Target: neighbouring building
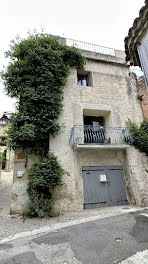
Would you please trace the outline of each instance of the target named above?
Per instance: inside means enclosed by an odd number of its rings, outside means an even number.
[[[14,168],[14,151],[9,149],[6,144],[6,131],[8,128],[8,118],[4,113],[0,119],[0,151],[6,155],[6,159],[5,168],[1,168],[4,169],[6,171],[12,171]]]
[[[143,116],[144,120],[148,121],[148,91],[146,87],[145,77],[143,76],[142,76],[137,79],[139,94],[140,97],[138,97],[141,101],[141,105],[143,113]]]
[[[148,182],[147,172],[148,168],[148,159],[146,155],[141,153],[132,146],[131,147],[132,139],[126,126],[126,121],[130,119],[138,124],[143,120],[143,115],[139,100],[137,100],[138,90],[135,75],[129,73],[129,67],[125,61],[125,53],[121,51],[81,42],[70,40],[65,40],[67,45],[73,45],[80,49],[82,53],[86,58],[85,70],[80,72],[73,68],[71,69],[67,84],[64,89],[63,111],[60,120],[61,124],[65,124],[62,130],[55,138],[50,137],[50,151],[55,153],[64,169],[71,175],[64,175],[64,185],[54,191],[55,207],[58,211],[68,211],[109,205],[130,203],[142,206],[148,205],[148,194],[147,190]],[[33,157],[27,155],[20,150],[15,153],[14,185],[13,188],[13,200],[11,206],[11,212],[18,213],[23,209],[27,200],[26,190],[27,178],[27,170],[33,162]]]
[[[6,137],[5,133],[8,128],[8,124],[7,121],[8,119],[6,115],[4,113],[0,119],[0,146],[4,147],[6,145],[5,142]]]
[[[129,30],[128,35],[125,39],[125,45],[126,61],[129,61],[131,65],[138,66],[140,66],[143,70],[146,82],[147,88],[148,90],[148,0],[145,0],[145,6],[142,7],[139,13],[139,17],[135,19],[133,25]]]

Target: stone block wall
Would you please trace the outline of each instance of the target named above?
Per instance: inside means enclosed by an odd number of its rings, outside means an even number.
[[[145,79],[144,76],[142,77],[140,77],[137,82],[138,82],[138,85],[139,95],[142,96],[141,106],[142,108],[143,114],[143,118],[148,121],[148,91],[146,85]]]
[[[128,151],[111,149],[109,150],[76,150],[69,145],[69,141],[71,130],[74,125],[83,125],[83,114],[98,115],[104,115],[106,126],[119,127],[125,127],[128,118],[140,125],[143,118],[140,102],[137,98],[138,92],[136,79],[134,75],[129,76],[129,68],[125,63],[123,57],[123,52],[121,58],[109,56],[92,54],[85,51],[84,54],[87,58],[85,67],[85,71],[90,72],[92,77],[92,81],[91,86],[82,87],[77,85],[77,70],[71,69],[64,91],[63,110],[60,119],[60,123],[64,125],[59,134],[55,137],[50,137],[50,151],[56,155],[62,166],[71,176],[65,175],[63,179],[64,184],[61,188],[57,188],[53,193],[55,200],[55,209],[59,211],[69,211],[83,209],[84,196],[83,189],[82,166],[122,165],[124,169],[125,179],[127,190],[128,199],[130,203],[140,205],[148,204],[148,200],[144,189],[144,176],[139,176],[144,173],[142,164],[146,162],[145,157],[131,146]],[[24,191],[26,187],[27,179],[27,170],[32,164],[37,157],[28,156],[28,162],[26,168],[26,155],[23,161],[17,159],[18,150],[16,153],[14,173],[14,177],[13,200],[11,208],[11,212],[18,212],[22,210],[27,200],[27,196]],[[24,170],[25,172],[24,176],[20,179],[16,177],[17,171]],[[139,170],[135,160],[138,158],[141,161]]]
[[[135,147],[131,146],[126,152],[125,174],[126,176],[125,178],[127,193],[129,203],[134,204],[140,206],[148,206],[148,156],[144,153],[138,151]]]
[[[14,162],[13,181],[12,196],[12,200],[10,208],[10,212],[13,214],[20,214],[24,211],[26,204],[28,201],[28,196],[26,191],[28,179],[27,178],[28,174],[28,170],[34,163],[38,158],[37,156],[32,154],[28,154],[21,149],[17,149],[15,152]],[[18,177],[18,173],[22,173],[21,172],[23,173],[21,177]]]
[[[77,72],[75,69],[71,69],[67,84],[65,87],[64,92],[63,111],[60,120],[61,124],[64,124],[63,130],[54,138],[50,137],[50,150],[56,154],[64,169],[70,173],[69,177],[65,176],[64,180],[65,184],[62,189],[58,189],[55,193],[56,202],[55,207],[61,211],[82,209],[84,201],[82,170],[82,166],[121,165],[124,167],[125,181],[128,176],[125,168],[129,166],[126,163],[127,155],[125,151],[121,150],[89,150],[91,149],[77,151],[68,145],[71,130],[74,125],[83,125],[83,115],[104,115],[105,119],[106,125],[114,127],[124,127],[128,118],[140,125],[143,118],[140,102],[141,101],[137,100],[138,90],[135,75],[131,74],[129,77],[129,67],[116,58],[116,61],[107,61],[91,59],[89,53],[89,58],[86,63],[85,69],[87,72],[91,72],[92,80],[92,85],[84,87],[77,85]],[[133,195],[136,195],[137,186],[131,187],[132,181],[127,181],[126,185],[128,188],[133,190]],[[138,172],[136,171],[134,177],[138,177]],[[133,200],[129,199],[129,203],[133,203]],[[135,150],[136,154],[139,151]]]

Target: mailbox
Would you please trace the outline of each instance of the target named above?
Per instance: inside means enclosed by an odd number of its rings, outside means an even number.
[[[24,176],[25,172],[26,171],[17,171],[16,177],[18,178],[22,178]]]
[[[107,182],[107,176],[105,175],[100,175],[100,182]]]

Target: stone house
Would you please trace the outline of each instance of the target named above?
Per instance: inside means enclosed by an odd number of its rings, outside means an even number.
[[[6,161],[5,168],[2,168],[2,161],[0,161],[0,170],[3,169],[6,171],[13,171],[14,167],[14,151],[13,151],[8,148],[7,147],[5,141],[6,137],[6,133],[5,133],[8,128],[8,122],[7,122],[8,120],[6,115],[4,113],[3,115],[0,119],[0,152],[3,153],[5,152],[6,157]]]
[[[6,137],[5,132],[8,128],[7,121],[7,117],[4,113],[3,115],[0,119],[0,146],[5,146],[5,143],[4,142]]]
[[[121,51],[81,42],[70,40],[65,40],[67,45],[73,45],[80,49],[82,53],[86,58],[85,70],[80,72],[73,68],[71,70],[64,90],[63,111],[59,121],[64,125],[62,131],[55,137],[50,137],[50,151],[55,153],[62,166],[70,175],[65,175],[63,180],[65,184],[61,187],[56,189],[53,194],[55,199],[55,208],[59,211],[68,211],[101,206],[113,205],[129,203],[141,206],[148,205],[148,196],[147,189],[148,179],[146,169],[148,170],[148,160],[146,156],[131,146],[132,139],[126,127],[126,120],[130,119],[138,124],[143,120],[142,112],[139,99],[137,101],[138,90],[136,80],[134,75],[129,73],[129,67],[125,61],[125,53]],[[27,176],[27,170],[32,164],[35,157],[28,156],[20,150],[17,150],[15,156],[14,182],[13,191],[13,199],[10,210],[14,213],[22,210],[27,200],[26,190]]]
[[[5,171],[13,171],[14,167],[14,151],[9,149],[6,144],[5,142],[6,138],[6,132],[8,129],[8,118],[4,113],[0,119],[0,151],[3,152],[6,150],[6,160]]]
[[[139,17],[135,19],[133,25],[129,30],[128,35],[125,39],[125,45],[126,61],[129,61],[131,65],[138,66],[140,66],[143,70],[146,81],[147,88],[148,90],[148,0],[145,0],[145,6],[142,7],[139,13]]]

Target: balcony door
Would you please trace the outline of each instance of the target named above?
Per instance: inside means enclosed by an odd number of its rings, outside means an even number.
[[[105,139],[106,139],[105,132],[105,127],[104,129],[105,123],[105,118],[102,116],[84,116],[84,143],[87,144],[99,144],[104,143]]]

